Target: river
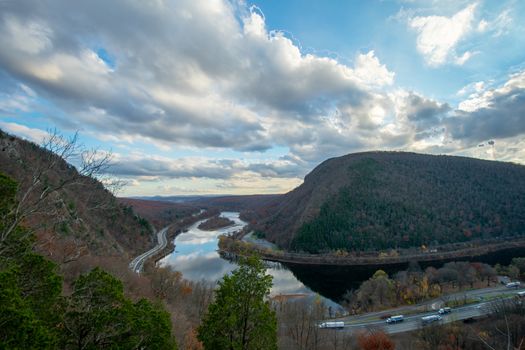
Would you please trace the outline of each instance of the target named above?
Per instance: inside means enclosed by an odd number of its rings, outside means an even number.
[[[396,266],[343,266],[311,265],[268,263],[268,273],[273,276],[273,286],[271,290],[271,295],[297,295],[303,294],[310,298],[318,295],[332,308],[341,309],[334,301],[339,301],[346,290],[357,288],[361,282],[371,277],[377,269],[383,269],[392,276],[396,271],[407,269],[407,264],[400,264]],[[170,266],[175,270],[182,272],[186,279],[197,281],[203,280],[213,282],[220,280],[225,275],[238,267],[234,262],[221,258],[217,252],[219,235],[228,234],[241,229],[247,224],[239,218],[239,212],[224,212],[220,215],[235,222],[235,225],[212,231],[206,231],[198,229],[198,225],[205,220],[200,221],[189,227],[188,231],[180,234],[175,239],[175,251],[160,260],[158,265],[165,266]],[[525,256],[525,249],[520,248],[488,254],[472,258],[458,259],[484,262],[493,265],[497,263],[508,264],[513,257]],[[422,268],[429,266],[439,267],[448,260],[429,262],[420,264]]]
[[[205,220],[197,222],[175,238],[175,250],[159,261],[159,266],[169,266],[173,269],[181,272],[186,279],[194,281],[204,281],[215,282],[219,280],[226,274],[237,268],[237,263],[221,258],[218,252],[218,235],[225,235],[241,229],[247,224],[239,218],[239,212],[222,212],[221,216],[231,220],[236,224],[223,228],[210,231],[201,230],[197,227]],[[296,278],[294,274],[286,267],[279,263],[267,263],[267,271],[273,278],[272,296],[281,295],[287,295],[291,296],[302,295],[312,298],[318,295]],[[327,305],[339,309],[339,306],[330,300],[320,296]]]

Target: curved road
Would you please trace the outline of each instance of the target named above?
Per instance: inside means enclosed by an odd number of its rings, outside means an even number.
[[[399,333],[416,330],[422,327],[421,318],[425,316],[434,315],[438,314],[437,311],[429,311],[405,316],[404,321],[394,324],[387,324],[385,320],[378,319],[378,316],[384,312],[373,313],[357,316],[352,316],[341,319],[326,321],[345,321],[345,331],[354,331],[368,329],[379,328],[390,334]],[[489,314],[495,311],[492,304],[496,301],[487,301],[460,307],[453,308],[451,313],[442,316],[441,324],[469,319]],[[469,297],[477,296],[482,297],[494,297],[499,295],[504,299],[509,299],[514,298],[519,291],[514,289],[510,290],[504,287],[490,288],[466,292]],[[395,312],[390,311],[393,314],[400,314]]]
[[[157,245],[148,251],[138,256],[131,261],[129,265],[130,269],[138,274],[142,271],[144,264],[146,260],[160,251],[166,247],[167,243],[166,233],[169,227],[169,225],[157,232],[157,241],[158,241]]]

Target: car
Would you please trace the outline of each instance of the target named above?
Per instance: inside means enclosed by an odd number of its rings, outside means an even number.
[[[438,312],[441,315],[448,314],[446,313],[451,313],[452,311],[453,310],[449,307],[443,307],[445,308],[440,308]]]
[[[521,283],[518,281],[513,281],[515,282],[510,282],[505,285],[508,288],[519,288]]]

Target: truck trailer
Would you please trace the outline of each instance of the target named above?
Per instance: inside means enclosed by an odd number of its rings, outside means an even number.
[[[344,328],[344,322],[340,321],[333,321],[331,322],[324,322],[319,324],[319,328],[340,329]]]
[[[390,324],[401,322],[404,320],[404,316],[402,315],[395,315],[397,316],[392,316],[387,319],[386,321],[389,325]]]
[[[439,315],[428,315],[430,316],[425,316],[421,318],[422,323],[425,325],[425,324],[429,324],[435,322],[443,320],[441,319],[443,318]]]

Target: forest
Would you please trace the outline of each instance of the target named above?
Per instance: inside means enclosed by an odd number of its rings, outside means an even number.
[[[319,214],[301,226],[292,241],[291,248],[296,251],[319,253],[340,249],[350,251],[371,251],[415,247],[436,247],[442,244],[472,241],[491,241],[522,236],[525,232],[525,167],[509,163],[491,162],[459,157],[388,153],[380,153],[368,156],[364,155],[348,163],[341,162],[340,166],[345,166],[345,185],[339,188],[333,196],[329,196],[320,207]]]

